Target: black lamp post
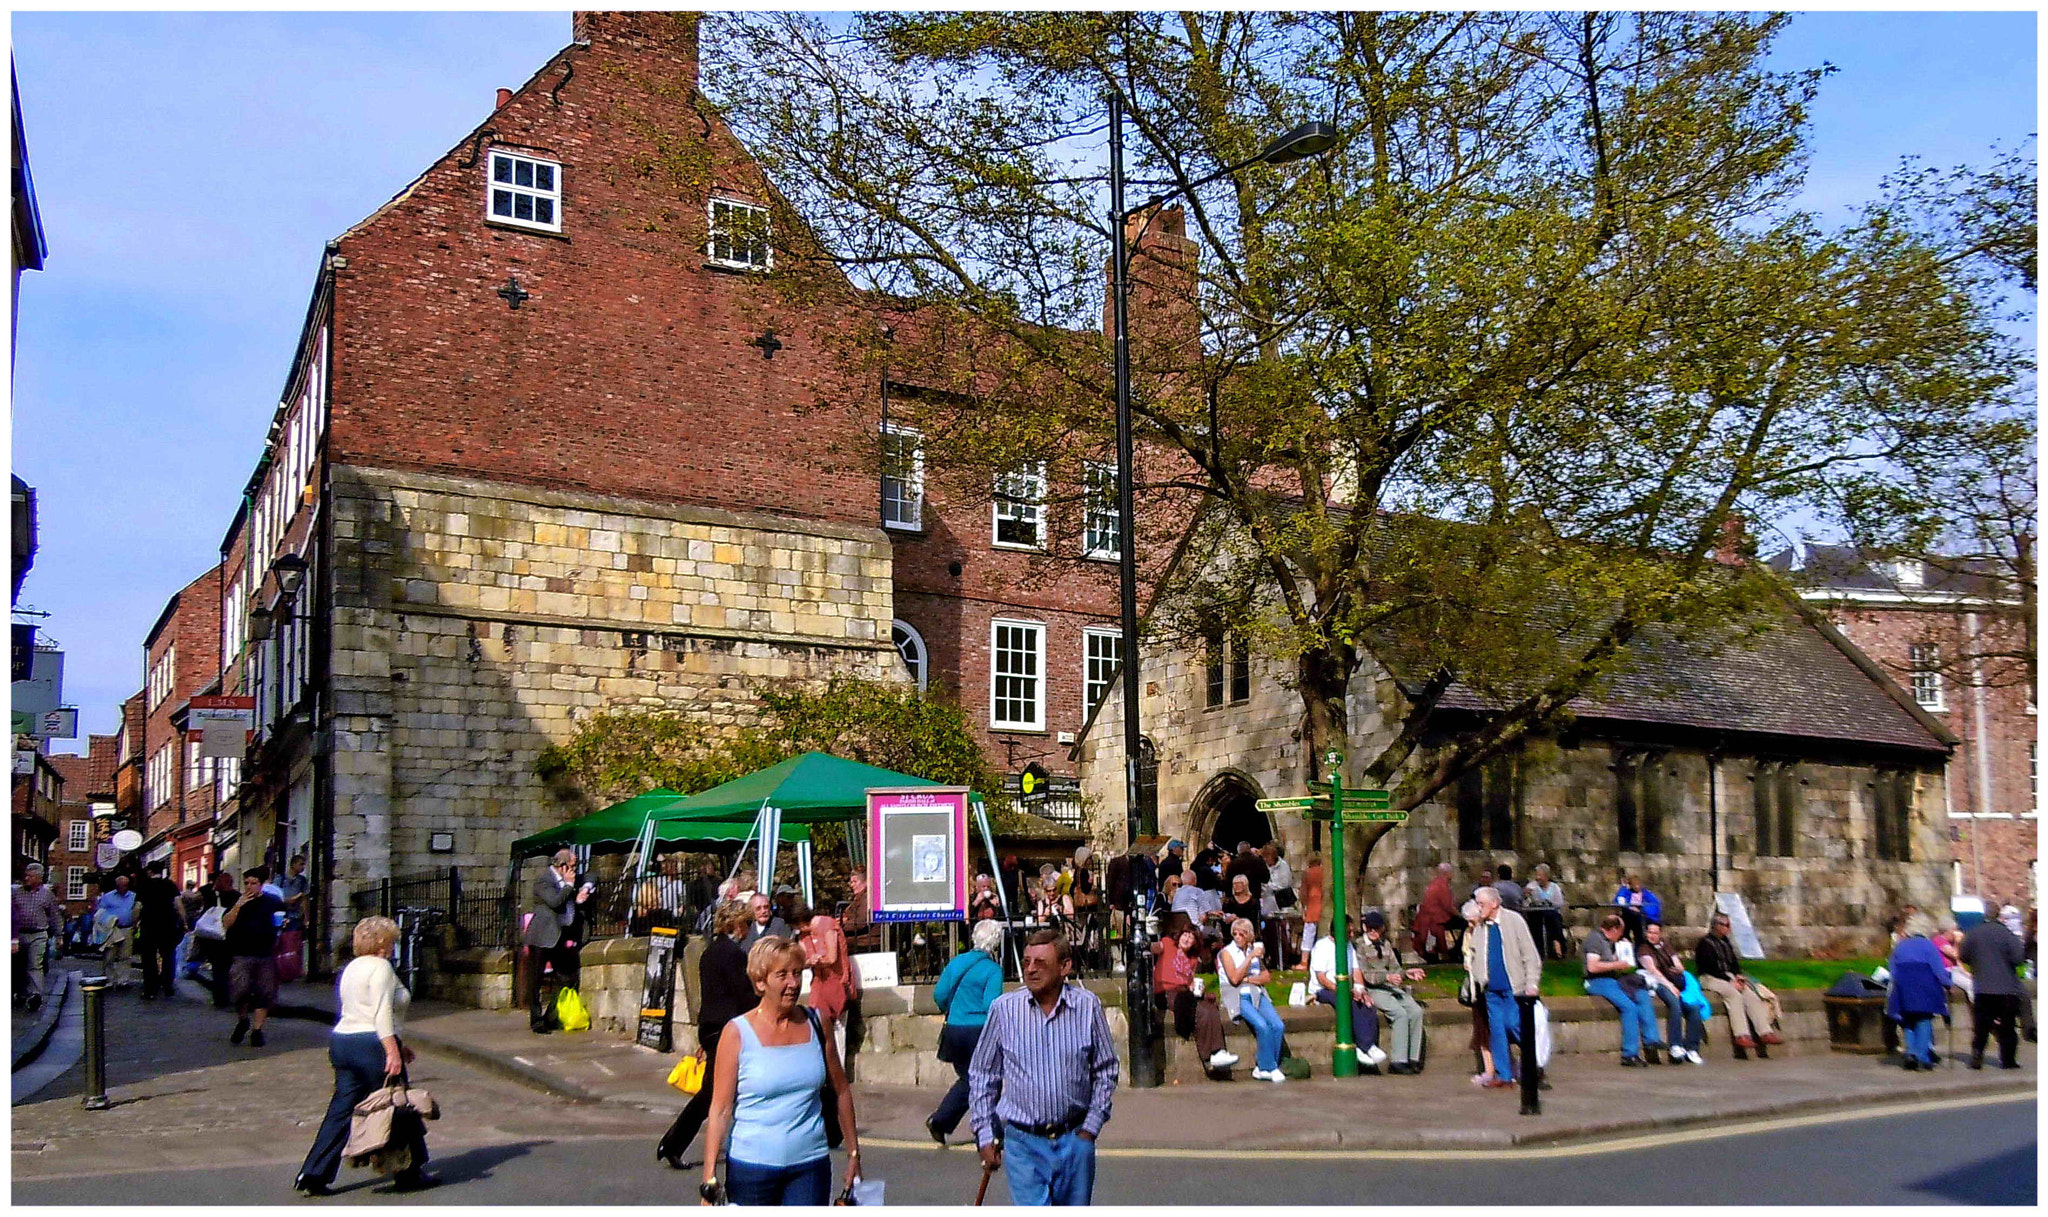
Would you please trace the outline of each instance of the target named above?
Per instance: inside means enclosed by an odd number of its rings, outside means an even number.
[[[1111,223],[1113,237],[1112,302],[1117,441],[1121,633],[1119,663],[1123,683],[1125,775],[1128,843],[1134,849],[1140,831],[1138,770],[1140,741],[1134,499],[1133,494],[1134,460],[1131,413],[1128,316],[1128,260],[1126,224],[1131,215],[1154,208],[1173,197],[1256,164],[1280,165],[1322,154],[1335,145],[1338,133],[1329,123],[1308,122],[1291,129],[1254,156],[1149,200],[1136,209],[1125,209],[1122,129],[1125,100],[1113,90],[1108,99],[1110,125]],[[1162,1084],[1161,1037],[1153,1004],[1144,906],[1134,885],[1126,913],[1125,954],[1127,1020],[1129,1031],[1130,1086],[1150,1088]]]

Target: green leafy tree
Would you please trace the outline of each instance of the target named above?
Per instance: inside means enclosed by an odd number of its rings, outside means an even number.
[[[1963,270],[1924,232],[1875,212],[1836,229],[1797,209],[1808,115],[1822,72],[1773,72],[1765,57],[1786,16],[1687,13],[1066,13],[868,14],[842,27],[806,15],[740,14],[707,28],[706,87],[802,222],[779,229],[783,289],[871,313],[842,346],[849,365],[927,389],[893,403],[927,437],[928,480],[968,499],[1022,459],[1050,458],[1054,483],[1077,485],[1077,460],[1109,450],[1109,353],[1099,334],[1108,236],[1102,150],[1106,93],[1126,97],[1136,194],[1190,187],[1306,118],[1335,121],[1340,143],[1314,162],[1251,169],[1183,192],[1181,213],[1142,211],[1133,266],[1135,408],[1148,583],[1184,555],[1149,617],[1154,638],[1223,626],[1249,632],[1291,667],[1311,758],[1350,736],[1345,691],[1375,657],[1405,675],[1389,733],[1358,767],[1406,808],[1568,714],[1571,703],[1625,667],[1641,632],[1727,640],[1754,626],[1766,589],[1753,568],[1722,563],[1732,536],[1839,497],[1864,474],[1947,442],[2014,382],[2021,360]],[[1499,711],[1448,746],[1424,748],[1442,695],[1459,683],[1488,693]]]

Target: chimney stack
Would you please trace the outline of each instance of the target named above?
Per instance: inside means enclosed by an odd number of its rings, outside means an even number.
[[[696,91],[698,79],[700,12],[635,11],[575,11],[572,17],[572,41],[584,45],[607,44],[667,59],[692,93]]]
[[[495,108],[502,108],[513,98],[513,90],[507,88],[501,87],[496,90],[496,104]]]
[[[1737,568],[1748,564],[1746,552],[1748,541],[1743,523],[1739,517],[1731,515],[1723,521],[1713,557],[1714,562]]]

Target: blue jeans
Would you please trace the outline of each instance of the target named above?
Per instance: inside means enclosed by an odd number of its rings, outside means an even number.
[[[1255,1034],[1257,1067],[1264,1072],[1278,1069],[1284,1027],[1266,992],[1260,990],[1242,998],[1240,1004],[1240,1017]]]
[[[1511,1034],[1518,1035],[1520,1026],[1520,1008],[1512,992],[1497,991],[1489,988],[1485,991],[1494,1077],[1499,1081],[1514,1081],[1515,1075],[1509,1045]]]
[[[1003,1163],[1013,1206],[1086,1206],[1091,1204],[1096,1162],[1096,1145],[1076,1132],[1068,1132],[1056,1138],[1039,1137],[1006,1123],[1004,1127]]]
[[[1379,1022],[1376,1009],[1367,1006],[1354,998],[1351,1003],[1352,1013],[1352,1024],[1355,1047],[1360,1050],[1369,1050],[1377,1045],[1379,1030]],[[1317,988],[1316,1001],[1335,1008],[1335,995],[1329,988]]]
[[[728,1158],[726,1185],[731,1202],[736,1205],[763,1206],[827,1206],[831,1198],[831,1159],[829,1155],[793,1166],[766,1166],[751,1164]]]
[[[1905,1054],[1924,1065],[1932,1064],[1934,1047],[1933,1023],[1935,1016],[1927,1013],[1908,1013],[1903,1016],[1902,1025]]]
[[[335,1076],[335,1086],[328,1110],[300,1173],[310,1180],[331,1184],[339,1170],[350,1130],[354,1106],[386,1084],[384,1048],[380,1037],[374,1032],[330,1035],[330,1060]],[[418,1120],[404,1121],[412,1133],[413,1169],[424,1168],[428,1159],[423,1128]]]
[[[1599,997],[1615,1007],[1620,1014],[1622,1034],[1622,1056],[1627,1059],[1639,1056],[1642,1043],[1656,1048],[1662,1045],[1656,1019],[1655,1002],[1647,991],[1628,991],[1611,975],[1586,980],[1585,987],[1590,995]]]
[[[956,1080],[930,1117],[931,1129],[943,1135],[951,1135],[969,1109],[967,1074],[970,1061],[984,1029],[983,1025],[960,1025],[946,1024],[941,1029],[939,1058],[951,1064],[956,1072]]]
[[[1698,1009],[1685,1003],[1680,993],[1663,986],[1655,986],[1652,990],[1656,998],[1665,1007],[1667,1027],[1666,1036],[1667,1042],[1691,1051],[1697,1049],[1703,1036],[1704,1028]]]

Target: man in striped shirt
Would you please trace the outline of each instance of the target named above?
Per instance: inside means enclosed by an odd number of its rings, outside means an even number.
[[[1013,1205],[1088,1205],[1091,1201],[1095,1170],[1095,1141],[1108,1118],[1120,1068],[1100,1000],[1086,990],[1067,981],[1072,969],[1071,946],[1057,931],[1043,930],[1030,937],[1021,959],[1025,989],[1005,993],[993,1002],[968,1074],[971,1121],[984,1164],[993,1170],[1008,1158],[1007,1177]]]

